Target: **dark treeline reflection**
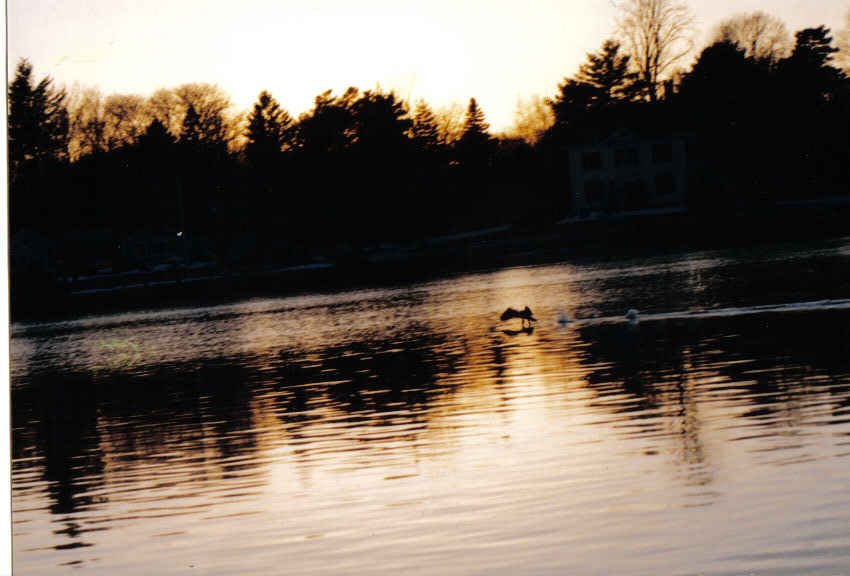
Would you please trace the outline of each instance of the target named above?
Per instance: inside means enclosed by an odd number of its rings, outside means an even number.
[[[676,320],[646,323],[639,326],[605,325],[580,328],[581,339],[587,342],[581,362],[587,366],[587,386],[598,395],[589,405],[634,419],[636,426],[623,428],[624,435],[663,432],[665,423],[658,415],[672,415],[678,424],[684,459],[699,458],[701,405],[712,399],[747,407],[738,417],[753,420],[764,435],[777,434],[804,424],[803,410],[819,406],[840,421],[850,407],[850,327],[846,310],[838,313],[824,311],[810,314],[760,315],[710,319],[698,321]],[[812,326],[816,326],[826,338],[812,338]]]
[[[391,92],[350,88],[338,96],[329,91],[316,96],[313,108],[295,119],[264,91],[246,118],[233,113],[229,98],[214,85],[188,84],[143,97],[126,95],[101,96],[95,89],[67,94],[47,78],[37,81],[27,60],[19,62],[9,89],[9,115],[11,232],[19,234],[13,247],[13,282],[38,284],[45,273],[62,276],[142,268],[169,261],[211,260],[228,269],[314,261],[318,257],[343,261],[359,258],[368,247],[508,224],[539,229],[573,214],[567,151],[572,145],[597,142],[624,128],[648,137],[676,133],[696,135],[688,151],[689,179],[687,201],[692,214],[709,222],[733,210],[788,200],[847,194],[850,162],[850,89],[846,75],[832,64],[835,49],[829,29],[822,27],[798,31],[792,50],[764,53],[728,32],[702,51],[690,70],[650,89],[637,79],[619,43],[610,40],[546,102],[554,119],[521,138],[491,135],[484,111],[473,97],[464,112],[433,110],[427,102],[407,103]],[[628,209],[652,208],[638,195],[630,199]]]
[[[752,433],[778,436],[825,412],[838,422],[850,411],[850,329],[846,310],[649,322],[632,327],[622,323],[586,325],[571,329],[540,328],[532,334],[504,335],[500,331],[438,332],[415,326],[402,338],[370,338],[311,351],[287,349],[122,370],[88,372],[40,369],[12,388],[13,481],[17,485],[27,479],[25,491],[44,490],[70,538],[98,527],[81,525],[79,515],[116,499],[141,507],[164,496],[139,489],[173,490],[177,496],[228,490],[247,495],[267,484],[266,466],[276,448],[290,448],[292,463],[305,481],[330,453],[356,469],[376,465],[390,454],[403,459],[433,457],[453,449],[451,431],[460,424],[445,420],[468,411],[510,421],[510,413],[522,409],[518,399],[530,385],[512,380],[531,373],[551,397],[550,406],[573,402],[565,398],[578,379],[581,392],[589,392],[581,411],[599,417],[594,425],[610,427],[627,438],[646,439],[645,455],[672,450],[682,464],[683,481],[692,486],[712,482],[711,464],[703,448],[707,426],[718,427],[709,405],[718,402],[743,408],[734,415],[724,412],[722,427],[743,427],[742,419],[754,421]],[[819,338],[811,338],[811,327],[817,326]],[[46,484],[33,486],[34,474]],[[178,507],[166,513],[185,513]]]
[[[271,355],[234,357],[159,366],[134,371],[54,372],[45,369],[33,374],[26,385],[14,388],[12,440],[16,471],[37,471],[46,483],[53,514],[70,515],[88,510],[103,501],[89,495],[103,485],[108,460],[112,484],[146,482],[134,474],[134,467],[149,467],[156,486],[178,484],[181,466],[192,465],[191,481],[184,479],[183,491],[221,488],[212,481],[256,477],[262,464],[255,456],[275,443],[297,446],[298,459],[309,462],[311,430],[329,420],[339,421],[343,429],[394,423],[403,409],[412,424],[427,422],[427,412],[435,397],[447,391],[435,385],[439,374],[453,371],[454,356],[440,353],[440,340],[422,338],[397,349],[394,342],[373,341],[321,351],[317,359],[285,350]],[[380,437],[364,435],[359,441],[381,441]],[[42,464],[33,468],[32,457]]]

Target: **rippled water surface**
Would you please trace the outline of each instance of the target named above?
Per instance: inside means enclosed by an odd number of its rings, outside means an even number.
[[[515,268],[392,288],[255,300],[213,307],[150,311],[12,326],[13,558],[15,574],[64,574],[73,570],[99,574],[850,574],[850,238],[816,246],[771,246],[740,251],[697,252],[642,259]],[[531,306],[539,322],[530,334],[497,318],[507,306]],[[641,311],[637,326],[622,319],[629,307]]]

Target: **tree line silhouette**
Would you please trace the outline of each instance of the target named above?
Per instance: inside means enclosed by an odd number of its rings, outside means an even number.
[[[669,73],[681,55],[674,46],[640,45],[642,6],[660,0],[625,0],[618,31],[625,41],[607,40],[553,95],[518,112],[518,135],[493,136],[476,98],[470,98],[461,124],[451,112],[435,110],[423,100],[411,105],[392,92],[351,88],[338,95],[328,91],[316,96],[312,109],[295,119],[265,90],[245,119],[233,113],[229,97],[213,84],[191,84],[157,91],[150,97],[101,94],[92,88],[70,94],[47,78],[36,81],[29,61],[19,61],[9,91],[10,231],[36,230],[59,246],[56,258],[69,267],[86,268],[85,256],[62,244],[71,231],[96,229],[110,232],[113,271],[129,266],[119,248],[124,237],[139,231],[209,238],[220,263],[257,265],[304,261],[317,254],[336,255],[383,242],[400,242],[502,225],[540,229],[565,217],[570,211],[566,148],[625,127],[639,133],[691,132],[697,139],[687,161],[698,168],[688,200],[692,214],[714,214],[783,200],[847,194],[850,181],[850,81],[832,61],[838,51],[824,26],[797,31],[793,46],[781,22],[760,12],[726,20],[689,70]],[[671,41],[682,41],[689,15],[672,9],[656,15],[671,27]],[[246,236],[255,239],[250,249],[238,248]]]

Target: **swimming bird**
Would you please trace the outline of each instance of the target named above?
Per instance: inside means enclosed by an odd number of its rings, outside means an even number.
[[[527,306],[521,311],[519,311],[509,307],[501,316],[501,320],[504,321],[514,318],[521,318],[523,327],[527,321],[530,327],[531,323],[536,321],[530,308]]]
[[[570,321],[568,317],[565,312],[561,311],[559,314],[558,320],[558,324],[561,326],[566,326]]]

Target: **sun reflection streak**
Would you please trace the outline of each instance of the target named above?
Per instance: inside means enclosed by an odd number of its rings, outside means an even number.
[[[623,322],[558,324],[557,315],[616,292],[611,271],[589,275],[571,266],[517,269],[410,286],[332,295],[260,300],[170,315],[70,326],[26,340],[56,357],[79,356],[59,378],[33,371],[15,393],[15,521],[18,550],[71,562],[120,557],[128,537],[153,558],[165,541],[181,560],[187,549],[202,549],[217,566],[230,566],[234,534],[240,534],[266,563],[296,557],[298,572],[345,572],[357,558],[380,558],[401,570],[412,557],[380,549],[381,542],[416,542],[417,561],[430,562],[462,547],[479,567],[500,560],[520,541],[539,558],[558,559],[565,549],[585,567],[599,542],[629,542],[636,548],[681,543],[679,523],[695,522],[714,539],[721,537],[708,521],[732,517],[750,526],[788,491],[761,498],[763,487],[785,486],[802,463],[828,471],[836,456],[846,452],[846,345],[837,338],[811,344],[805,330],[815,324],[828,335],[846,333],[846,309],[813,319],[811,313],[656,319],[631,328]],[[138,339],[145,358],[133,369],[90,372],[85,347],[130,334]],[[498,317],[506,306],[530,305],[539,320],[533,333],[506,334]],[[803,484],[832,503],[834,487]],[[732,508],[729,502],[754,502],[747,512]],[[29,534],[42,534],[37,552]],[[785,507],[801,507],[800,502],[781,500]],[[657,275],[678,274],[657,266]],[[647,522],[638,535],[630,527]]]

